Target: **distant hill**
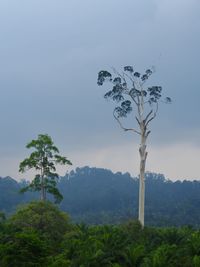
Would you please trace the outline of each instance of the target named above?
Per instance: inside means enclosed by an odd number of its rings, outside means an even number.
[[[138,196],[138,190],[139,184],[137,178],[132,178],[129,173],[114,173],[109,170],[97,168],[82,167],[70,172],[70,174],[60,178],[58,186],[65,199],[61,203],[61,209],[69,213],[74,221],[83,221],[87,223],[97,224],[104,223],[118,223],[131,218],[137,218]],[[178,226],[185,225],[200,226],[200,181],[178,181],[174,182],[165,179],[164,175],[152,173],[146,173],[146,213],[145,220],[147,225],[168,226]],[[10,177],[0,178],[0,210],[9,214],[15,211],[17,205],[24,203],[39,197],[37,193],[26,193],[22,195],[18,193],[25,182],[17,182]]]

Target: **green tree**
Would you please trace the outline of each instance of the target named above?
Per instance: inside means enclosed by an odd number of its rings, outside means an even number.
[[[177,256],[176,258],[177,247],[176,245],[162,244],[153,252],[153,267],[169,267],[178,266],[175,264]]]
[[[64,198],[56,187],[57,181],[59,176],[56,172],[56,164],[67,165],[73,165],[67,158],[60,155],[58,148],[54,144],[50,136],[46,134],[40,134],[37,139],[32,141],[26,145],[26,148],[31,148],[35,150],[30,155],[30,156],[21,162],[19,167],[19,171],[23,173],[30,169],[34,169],[38,172],[32,182],[27,186],[22,189],[21,192],[26,192],[27,190],[36,191],[41,191],[41,200],[44,201],[46,200],[46,192],[53,194],[56,202],[59,202]]]
[[[15,267],[19,266],[24,267],[43,267],[47,266],[45,263],[45,258],[46,258],[48,254],[47,245],[40,237],[38,233],[31,230],[29,230],[25,232],[17,232],[12,235],[6,237],[6,241],[0,244],[0,266],[3,267]]]
[[[141,266],[142,261],[145,256],[145,249],[143,245],[137,245],[133,244],[129,246],[128,246],[125,251],[124,256],[125,261],[127,266],[129,267],[136,266],[134,267]]]
[[[123,72],[118,72],[113,68],[114,75],[107,71],[103,70],[98,73],[98,78],[97,83],[100,87],[107,81],[111,83],[112,89],[107,92],[104,96],[107,99],[111,99],[119,104],[114,108],[113,115],[116,120],[121,128],[125,131],[130,131],[139,135],[140,137],[140,142],[139,153],[140,157],[139,194],[139,213],[138,218],[143,227],[144,225],[145,187],[145,170],[147,155],[147,140],[150,133],[149,126],[150,122],[156,117],[158,110],[158,105],[162,97],[162,86],[157,86],[145,87],[146,82],[152,74],[154,70],[148,69],[142,75],[138,72],[133,70],[133,66],[125,66]],[[122,123],[121,119],[127,116],[132,110],[132,105],[135,106],[135,117],[138,127],[125,128]],[[167,103],[171,102],[171,98],[167,97],[163,101]]]
[[[21,231],[25,232],[30,229],[42,235],[43,239],[47,239],[53,247],[57,247],[60,242],[61,242],[63,238],[65,233],[70,232],[72,229],[69,218],[67,214],[59,210],[57,206],[52,203],[48,201],[34,201],[25,206],[20,207],[16,213],[11,217],[10,217],[8,222],[11,229],[15,228]]]

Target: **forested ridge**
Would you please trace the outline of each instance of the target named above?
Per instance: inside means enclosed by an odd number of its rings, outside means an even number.
[[[131,177],[129,173],[114,173],[109,170],[97,168],[82,167],[70,172],[59,180],[58,187],[64,198],[60,205],[61,209],[69,214],[74,222],[84,222],[88,224],[112,224],[121,223],[128,220],[137,218],[138,196],[138,179]],[[146,173],[146,203],[145,207],[146,211],[145,218],[146,225],[159,226],[178,226],[189,225],[196,227],[200,227],[200,181],[177,181],[173,182],[166,179],[162,174]],[[0,210],[8,215],[14,213],[18,205],[28,202],[34,199],[38,199],[38,193],[27,192],[26,194],[19,194],[19,190],[28,183],[24,181],[18,182],[10,177],[0,178]]]

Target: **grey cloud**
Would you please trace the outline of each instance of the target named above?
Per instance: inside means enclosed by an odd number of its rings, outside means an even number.
[[[3,0],[0,4],[0,24],[4,26],[0,30],[1,37],[0,50],[1,63],[0,68],[0,86],[1,90],[0,109],[0,118],[1,131],[0,146],[5,153],[9,146],[17,154],[29,139],[34,138],[39,132],[47,132],[55,137],[62,146],[68,142],[71,150],[79,145],[82,149],[89,146],[100,147],[104,144],[126,142],[125,140],[131,141],[133,137],[120,132],[112,117],[113,104],[104,101],[103,95],[107,88],[101,88],[96,85],[96,77],[99,70],[114,66],[119,69],[124,65],[131,64],[140,71],[152,65],[156,65],[157,71],[149,84],[159,84],[163,86],[164,94],[171,96],[174,102],[170,106],[162,105],[158,118],[152,123],[152,131],[151,142],[155,144],[161,144],[166,142],[175,143],[181,139],[198,144],[200,129],[199,123],[200,111],[199,107],[200,87],[198,76],[200,37],[199,1],[188,1],[129,0],[121,1],[107,0],[97,1],[91,0],[61,1],[45,0],[16,1]]]

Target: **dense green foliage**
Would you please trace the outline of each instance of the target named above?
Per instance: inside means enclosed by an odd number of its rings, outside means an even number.
[[[60,206],[62,210],[67,212],[71,217],[73,221],[79,222],[83,221],[90,224],[114,223],[119,223],[129,219],[137,218],[138,190],[138,180],[132,177],[127,173],[124,174],[120,173],[115,174],[108,170],[95,168],[83,167],[85,168],[78,168],[59,180],[58,187],[64,198]],[[178,181],[174,182],[165,179],[163,175],[151,173],[146,174],[146,213],[145,220],[147,225],[160,226],[176,226],[191,225],[196,227],[200,227],[200,181]],[[25,182],[19,183],[9,177],[0,179],[0,210],[8,214],[15,211],[16,206],[34,199],[38,198],[37,193],[28,192],[22,196],[18,192]]]
[[[44,236],[44,235],[56,245],[61,241],[64,233],[70,228],[68,224],[69,219],[66,213],[62,212],[55,206],[48,202],[38,201],[40,202],[33,202],[28,205],[22,206],[9,220],[9,225],[14,226],[18,229],[22,229],[24,231],[30,230],[30,229],[35,231]]]
[[[74,224],[70,223],[68,216],[62,212],[54,205],[49,202],[33,202],[26,206],[22,206],[13,216],[6,220],[0,222],[0,266],[5,267],[96,267],[200,267],[200,231],[192,229],[191,227],[177,228],[155,228],[145,227],[143,230],[141,226],[137,221],[129,221],[122,224],[114,225],[92,226],[87,226],[84,224]]]
[[[45,134],[40,134],[36,140],[33,140],[26,145],[26,148],[34,150],[29,157],[25,159],[21,162],[19,167],[19,171],[23,173],[30,169],[34,169],[37,173],[31,183],[30,183],[21,189],[23,193],[29,190],[32,191],[39,191],[41,194],[41,200],[46,200],[46,194],[48,193],[53,195],[58,204],[63,198],[62,194],[59,191],[56,186],[59,175],[56,172],[56,164],[67,165],[73,165],[67,158],[60,155],[58,148],[54,144],[52,139],[49,135]]]

